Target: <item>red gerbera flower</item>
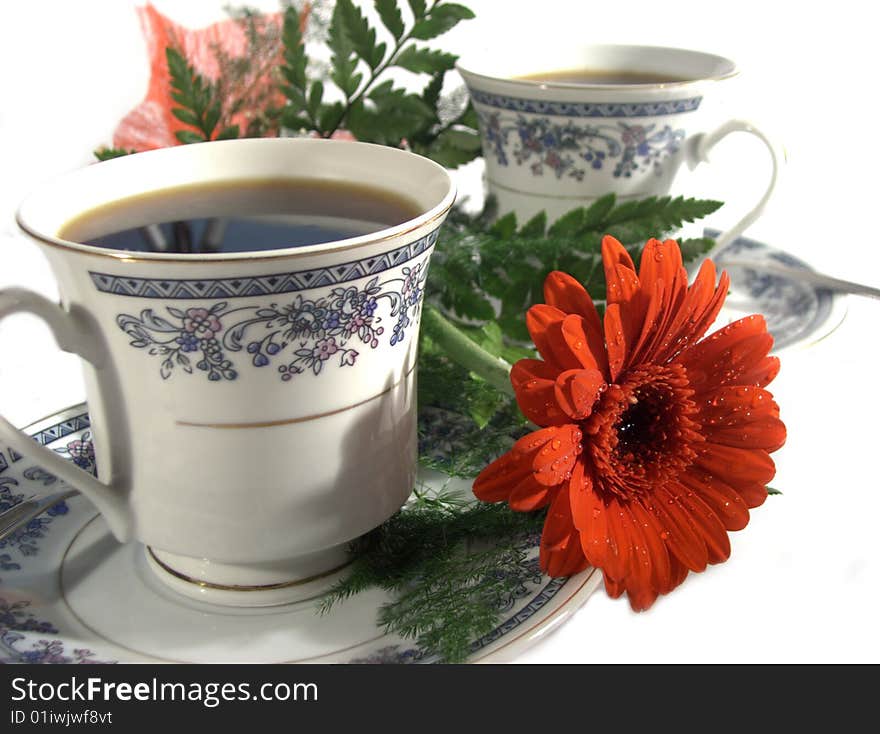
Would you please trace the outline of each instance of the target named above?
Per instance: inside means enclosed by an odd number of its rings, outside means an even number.
[[[540,428],[519,440],[509,452],[488,466],[474,482],[474,494],[485,502],[507,501],[513,510],[530,511],[549,505],[540,546],[541,568],[552,577],[570,575],[592,565],[603,570],[607,592],[615,598],[626,592],[633,610],[643,610],[681,583],[688,573],[725,560],[731,552],[727,532],[746,527],[750,509],[763,503],[775,468],[769,454],[782,446],[787,433],[771,394],[764,388],[779,372],[778,358],[767,356],[773,342],[762,316],[743,318],[702,339],[718,314],[729,286],[726,272],[715,285],[715,266],[707,259],[690,288],[676,241],[648,241],[637,273],[630,256],[617,240],[607,235],[601,245],[608,291],[604,325],[584,287],[564,272],[550,273],[544,285],[545,303],[530,308],[526,323],[542,360],[524,359],[513,365],[511,379],[521,411]]]

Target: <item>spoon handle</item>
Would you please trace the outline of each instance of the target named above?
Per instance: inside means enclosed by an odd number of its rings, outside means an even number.
[[[750,261],[745,259],[721,257],[717,264],[725,269],[747,268],[757,272],[780,276],[812,285],[829,290],[880,299],[880,288],[870,286],[840,279],[821,273],[806,269],[792,267],[780,263],[763,260],[759,261]]]
[[[43,497],[25,500],[0,513],[0,543],[44,512],[60,502],[80,493],[75,490],[67,490]]]

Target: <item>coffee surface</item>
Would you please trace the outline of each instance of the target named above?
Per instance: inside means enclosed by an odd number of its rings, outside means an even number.
[[[59,238],[95,246],[135,252],[168,252],[184,254],[251,252],[298,247],[341,240],[374,232],[403,223],[419,215],[422,211],[415,202],[385,190],[353,183],[294,179],[259,179],[221,182],[203,185],[188,185],[151,192],[109,203],[85,213],[65,224],[58,233]]]
[[[518,79],[526,81],[554,83],[627,85],[675,83],[689,80],[650,71],[644,71],[620,69],[595,69],[583,68],[542,72],[517,77]]]

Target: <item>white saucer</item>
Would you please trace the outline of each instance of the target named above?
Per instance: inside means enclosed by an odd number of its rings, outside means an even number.
[[[180,597],[154,579],[140,544],[118,545],[90,503],[79,496],[45,514],[0,545],[0,663],[145,662],[241,662],[400,663],[437,661],[411,641],[387,634],[376,624],[377,610],[388,597],[376,588],[356,595],[320,616],[316,600],[266,609],[221,608]],[[601,574],[592,569],[567,579],[551,579],[540,574],[535,564],[536,573],[522,593],[503,610],[498,628],[473,643],[470,661],[507,662],[567,619],[579,608],[601,581]],[[37,441],[89,469],[95,465],[87,447],[90,436],[86,407],[79,404],[26,428]],[[55,491],[54,478],[3,448],[0,452],[0,510],[33,495]]]
[[[842,323],[846,313],[846,296],[806,282],[764,271],[760,266],[763,262],[779,264],[806,271],[813,270],[807,263],[789,253],[753,239],[739,237],[711,257],[719,270],[727,269],[731,279],[730,290],[713,331],[725,323],[756,313],[764,314],[768,329],[774,338],[774,353],[794,347],[807,347],[826,337]],[[728,261],[747,260],[755,263],[754,267],[726,265]],[[705,230],[705,236],[717,238],[720,232],[713,230]]]

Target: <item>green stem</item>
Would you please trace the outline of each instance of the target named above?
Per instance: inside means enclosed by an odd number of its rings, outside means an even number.
[[[473,372],[497,389],[508,395],[515,395],[509,377],[511,365],[504,360],[489,353],[466,335],[440,313],[438,309],[431,305],[426,305],[423,310],[422,319],[422,326],[433,341],[437,343],[453,361]]]

